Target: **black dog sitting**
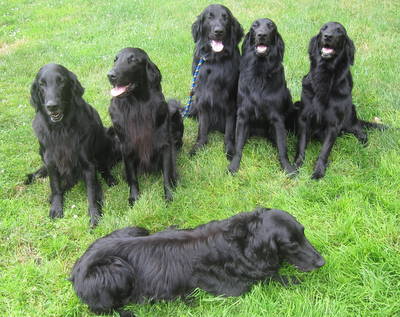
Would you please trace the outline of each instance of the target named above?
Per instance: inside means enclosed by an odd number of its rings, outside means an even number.
[[[49,176],[51,192],[51,198],[50,217],[54,218],[63,217],[63,205],[64,193],[69,189],[82,177],[86,184],[89,207],[90,221],[92,227],[96,225],[101,215],[102,189],[95,172],[99,171],[109,186],[115,184],[115,180],[110,173],[110,169],[115,162],[117,154],[112,136],[112,130],[106,130],[103,126],[99,115],[95,109],[85,102],[82,98],[84,91],[76,76],[64,67],[56,64],[47,64],[40,69],[31,87],[31,103],[37,112],[32,125],[39,142],[41,155],[44,166],[34,173],[29,174],[25,183],[29,185],[35,178]]]
[[[238,296],[248,291],[255,282],[273,279],[281,281],[286,279],[278,274],[282,262],[286,261],[302,271],[311,271],[324,265],[324,259],[314,248],[304,235],[304,227],[286,212],[261,208],[251,212],[245,212],[221,221],[213,221],[190,230],[180,230],[170,229],[150,235],[145,229],[134,227],[119,230],[94,242],[73,267],[71,278],[75,291],[82,300],[89,305],[90,310],[97,314],[110,313],[115,309],[123,316],[134,316],[120,309],[128,303],[140,303],[146,300],[171,300],[189,295],[195,288],[200,288],[213,294],[227,296]]]
[[[340,23],[330,22],[323,25],[319,33],[311,39],[308,50],[311,64],[309,73],[303,78],[301,102],[294,104],[298,108],[297,121],[298,144],[295,162],[297,168],[301,166],[305,158],[305,151],[307,144],[311,138],[316,138],[322,141],[322,148],[316,163],[312,179],[318,179],[324,177],[329,155],[337,137],[343,133],[352,133],[363,144],[367,144],[367,135],[363,128],[372,128],[385,129],[384,125],[368,122],[358,119],[355,107],[352,100],[352,94],[353,82],[350,67],[354,62],[355,49],[353,42],[348,36],[346,30]]]
[[[177,180],[176,163],[176,152],[182,145],[182,138],[184,128],[177,101],[173,100],[166,102],[161,87],[161,72],[144,51],[138,48],[125,48],[118,53],[115,59],[114,66],[108,74],[109,81],[114,87],[111,91],[112,97],[109,110],[115,131],[121,143],[121,150],[126,172],[127,181],[130,188],[129,202],[132,206],[139,197],[138,172],[142,171],[149,172],[161,169],[163,173],[165,200],[172,200],[172,189],[176,184]]]
[[[233,173],[239,169],[244,144],[249,136],[256,135],[269,137],[278,148],[280,165],[289,175],[296,171],[295,167],[291,165],[288,159],[285,122],[293,107],[291,95],[287,87],[282,63],[284,54],[284,43],[274,22],[268,19],[259,19],[254,22],[245,37],[242,47],[242,56],[240,64],[240,72],[238,90],[238,100],[235,154],[228,169]]]
[[[234,144],[236,112],[236,102],[240,54],[238,45],[243,35],[243,29],[229,9],[221,5],[211,5],[204,9],[192,26],[192,33],[195,45],[192,70],[193,74],[201,57],[206,57],[206,61],[200,69],[195,90],[195,99],[192,110],[198,117],[199,123],[197,141],[189,154],[193,155],[208,142],[208,132],[217,130],[224,133],[225,152],[230,160],[234,152]]]

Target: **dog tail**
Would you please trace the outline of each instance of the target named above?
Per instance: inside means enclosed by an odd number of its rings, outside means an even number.
[[[181,104],[178,100],[174,99],[169,99],[167,102],[171,120],[171,130],[176,150],[182,149],[183,141],[184,126],[183,122],[182,113],[183,107],[182,109]]]
[[[381,131],[383,131],[389,128],[389,126],[380,123],[374,122],[370,122],[362,120],[359,120],[360,124],[361,124],[362,128],[367,129],[377,129]]]

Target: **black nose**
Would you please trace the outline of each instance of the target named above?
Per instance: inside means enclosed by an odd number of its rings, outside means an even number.
[[[332,39],[332,35],[328,34],[324,34],[323,37],[324,40],[331,40]]]
[[[214,33],[216,36],[220,36],[219,37],[223,35],[224,32],[223,28],[219,27],[217,27],[214,29]]]
[[[315,266],[319,268],[320,267],[324,266],[325,265],[325,261],[323,257],[322,256],[316,261]]]
[[[258,33],[257,32],[256,37],[259,39],[265,39],[267,36],[267,34],[262,32]]]
[[[57,103],[55,101],[51,100],[47,102],[46,102],[45,106],[48,111],[51,112],[57,111],[59,107]]]
[[[110,81],[114,81],[116,79],[116,75],[114,71],[112,69],[107,75]]]

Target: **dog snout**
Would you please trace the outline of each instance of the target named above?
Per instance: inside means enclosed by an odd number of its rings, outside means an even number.
[[[116,80],[116,75],[114,70],[113,69],[109,71],[107,75],[109,80],[110,81],[112,82]]]
[[[220,26],[216,26],[214,29],[214,35],[219,38],[223,36],[224,32],[223,28]]]
[[[330,34],[325,33],[324,35],[323,33],[323,39],[327,41],[330,41],[331,40],[333,36]]]
[[[318,256],[320,257],[315,261],[315,265],[318,269],[319,268],[325,265],[325,260],[322,256]]]
[[[267,37],[267,33],[265,32],[259,32],[256,34],[256,38],[259,40],[265,40]]]
[[[59,105],[53,100],[49,100],[51,101],[47,101],[45,104],[46,109],[50,112],[54,112],[58,110],[59,109]]]

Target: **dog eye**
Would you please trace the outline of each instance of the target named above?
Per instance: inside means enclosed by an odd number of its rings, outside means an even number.
[[[117,55],[114,59],[114,63],[118,60],[118,56]]]
[[[39,84],[40,87],[45,87],[46,86],[46,82],[44,81],[40,81]]]
[[[222,14],[222,16],[223,20],[227,20],[227,15],[226,14]]]
[[[343,32],[341,28],[338,28],[336,29],[338,33],[342,34]]]
[[[213,13],[209,13],[208,18],[210,19],[214,18],[214,14]]]
[[[321,30],[321,31],[325,31],[327,29],[327,25],[326,25],[322,27]]]

